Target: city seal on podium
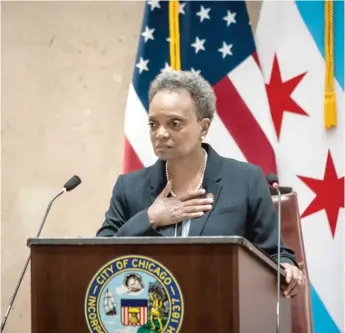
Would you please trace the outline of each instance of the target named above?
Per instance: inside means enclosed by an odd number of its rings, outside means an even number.
[[[175,333],[179,332],[183,321],[184,309],[183,295],[177,281],[168,269],[152,258],[136,255],[132,255],[117,258],[105,264],[93,277],[87,289],[84,305],[85,309],[85,316],[89,332],[94,333]]]

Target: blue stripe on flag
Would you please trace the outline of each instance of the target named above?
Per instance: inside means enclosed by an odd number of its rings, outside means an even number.
[[[296,3],[298,9],[318,48],[324,58],[324,1],[303,1],[297,0]],[[344,91],[344,0],[340,0],[334,1],[334,30],[335,60],[335,78]]]
[[[312,310],[314,329],[314,333],[341,333],[339,328],[338,328],[333,320],[329,314],[326,308],[321,299],[312,284],[311,286],[311,296]]]

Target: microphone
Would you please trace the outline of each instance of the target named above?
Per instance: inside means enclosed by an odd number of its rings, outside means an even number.
[[[270,190],[270,194],[273,195],[277,194],[277,188],[278,188],[281,194],[288,194],[292,192],[292,187],[283,187],[279,186],[278,181],[278,179],[276,175],[272,173],[268,173],[270,174],[267,174],[266,179],[269,185],[270,185],[269,190]]]
[[[76,187],[81,183],[81,179],[77,176],[75,175],[66,182],[62,189],[49,203],[44,216],[36,237],[39,237],[42,230],[48,214],[53,203],[58,197],[64,193],[72,190]],[[29,256],[27,260],[23,270],[20,276],[20,278],[17,284],[13,295],[11,299],[10,304],[6,312],[3,323],[1,325],[1,332],[3,332],[7,319],[11,310],[16,297],[18,291],[24,276],[29,263],[31,257],[29,253]]]
[[[273,194],[278,194],[278,240],[277,242],[278,246],[278,250],[277,267],[278,265],[277,274],[277,292],[276,321],[276,332],[279,333],[280,329],[280,295],[281,277],[280,272],[281,260],[280,256],[281,250],[281,196],[282,192],[281,189],[282,189],[279,185],[278,177],[275,174],[271,173],[266,176],[266,179],[271,188],[275,190]],[[291,189],[286,193],[289,193],[293,190]],[[284,189],[288,189],[290,188],[286,188]],[[272,190],[271,193],[272,195]]]
[[[79,185],[80,185],[81,181],[81,179],[77,176],[75,175],[66,182],[63,188],[63,191],[70,191],[72,190]]]

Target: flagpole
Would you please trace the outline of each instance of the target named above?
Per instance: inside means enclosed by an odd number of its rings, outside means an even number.
[[[179,19],[179,2],[175,0],[169,0],[169,22],[170,44],[170,65],[173,70],[181,70],[180,51],[180,42]]]
[[[336,126],[337,122],[336,109],[335,93],[334,88],[334,32],[333,17],[334,13],[333,6],[333,0],[325,0],[325,28],[324,32],[325,46],[325,80],[324,103],[324,118],[325,128],[329,129]]]

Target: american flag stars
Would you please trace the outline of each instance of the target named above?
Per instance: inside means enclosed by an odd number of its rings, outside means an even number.
[[[139,70],[140,74],[144,71],[149,71],[148,64],[150,60],[144,60],[141,56],[140,59],[139,63],[136,64],[136,66]]]
[[[205,51],[205,48],[204,44],[206,40],[207,39],[199,39],[199,37],[196,37],[195,42],[190,45],[194,48],[195,48],[195,52],[196,54],[201,50]]]
[[[224,58],[228,55],[232,55],[232,53],[231,49],[233,46],[232,44],[228,44],[224,42],[223,43],[222,47],[217,50],[222,53],[222,58]]]
[[[219,71],[223,72],[223,67],[231,70],[232,66],[238,62],[238,57],[241,58],[244,51],[246,52],[238,42],[238,37],[237,33],[242,25],[246,25],[246,19],[241,11],[238,11],[236,6],[225,6],[220,2],[211,2],[203,1],[192,3],[185,1],[179,3],[178,7],[180,32],[181,70],[193,70],[203,74],[212,84],[213,79],[209,77],[209,71],[204,69],[205,63],[220,62],[216,67],[220,67]],[[172,41],[169,35],[169,29],[164,28],[169,26],[169,7],[167,2],[154,0],[150,0],[146,2],[146,10],[152,17],[150,22],[144,22],[142,26],[141,36],[141,43],[147,46],[146,51],[137,58],[135,66],[138,74],[147,76],[147,79],[151,80],[159,73],[167,70],[171,70],[170,62],[169,45]],[[192,29],[188,29],[190,24],[192,24]],[[158,64],[156,58],[160,59]],[[164,62],[162,61],[165,56]]]
[[[162,70],[161,68],[161,72],[169,71],[173,69],[171,67],[166,61],[165,66]]]
[[[152,11],[157,8],[158,9],[162,8],[161,7],[159,3],[161,1],[154,0],[150,0],[146,2],[148,3],[147,4],[151,7],[151,11]]]
[[[224,18],[222,19],[226,21],[228,27],[233,23],[237,23],[235,17],[237,13],[235,12],[231,13],[228,9],[227,14]]]
[[[184,9],[186,5],[186,3],[179,3],[179,14],[180,14],[184,15],[185,13]]]
[[[211,9],[212,8],[205,8],[205,7],[201,5],[200,10],[200,11],[195,14],[200,17],[200,21],[201,23],[206,19],[210,19],[209,13]]]
[[[155,30],[156,29],[149,29],[149,28],[148,26],[145,27],[145,31],[140,34],[144,37],[145,41],[145,44],[149,39],[154,40],[153,34]]]
[[[196,73],[200,75],[201,74],[201,70],[197,70],[193,68],[195,67],[191,67],[191,71],[192,73]]]

